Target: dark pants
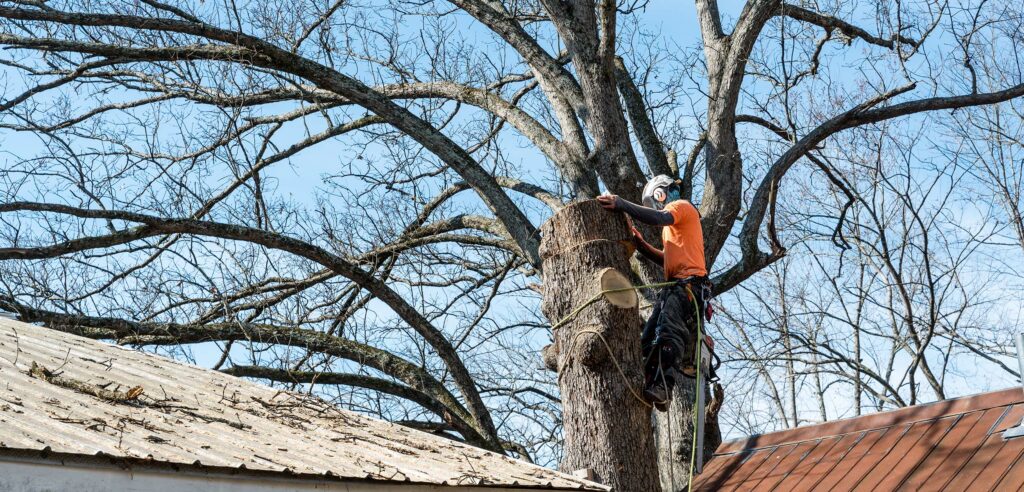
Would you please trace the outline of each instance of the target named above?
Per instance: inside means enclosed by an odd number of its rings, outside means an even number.
[[[704,290],[702,286],[703,279],[691,279],[689,283],[691,288],[689,293],[685,281],[680,281],[675,284],[662,289],[653,307],[653,311],[644,328],[641,341],[644,361],[645,387],[664,383],[671,387],[674,383],[673,368],[683,367],[695,367],[695,355],[698,321],[702,321],[704,310]]]

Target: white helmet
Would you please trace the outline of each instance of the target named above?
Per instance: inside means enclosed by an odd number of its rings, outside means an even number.
[[[645,207],[661,210],[670,202],[680,199],[680,194],[678,182],[672,178],[666,175],[658,175],[649,181],[645,186],[642,193],[642,203]]]

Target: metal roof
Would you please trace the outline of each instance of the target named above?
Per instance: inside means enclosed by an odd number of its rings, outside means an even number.
[[[809,490],[969,490],[973,491],[1018,490],[1024,485],[1024,437],[1003,440],[1002,432],[1020,423],[1024,412],[1024,393],[1020,387],[1009,389],[756,436],[722,444],[695,483],[696,490],[739,490],[795,492]]]
[[[34,451],[84,456],[104,456],[132,462],[161,463],[327,477],[342,480],[362,480],[447,485],[478,485],[538,488],[609,490],[601,485],[440,437],[342,410],[313,397],[274,389],[248,381],[153,355],[0,317],[0,453]],[[133,401],[114,402],[29,375],[33,362],[63,377],[125,393],[140,385],[144,393]]]

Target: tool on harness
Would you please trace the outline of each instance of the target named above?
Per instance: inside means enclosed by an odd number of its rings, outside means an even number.
[[[696,349],[697,368],[695,386],[696,401],[694,407],[694,441],[691,447],[691,458],[688,489],[693,490],[693,476],[702,472],[703,468],[704,429],[706,408],[706,399],[701,374],[706,362],[710,368],[710,355],[704,356],[711,353],[712,343],[708,350],[704,350],[709,338],[703,334],[703,317],[699,305],[690,285],[688,283],[686,287],[693,305],[697,320],[696,326],[698,343]]]
[[[701,361],[704,365],[704,372],[707,382],[718,382],[719,378],[717,372],[721,365],[721,360],[715,352],[715,345],[714,341],[710,335],[705,334]]]

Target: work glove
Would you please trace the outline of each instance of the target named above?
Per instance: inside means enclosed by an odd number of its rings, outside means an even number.
[[[618,207],[618,203],[619,197],[615,195],[604,193],[606,194],[599,195],[596,199],[602,207],[608,210],[616,210]]]

